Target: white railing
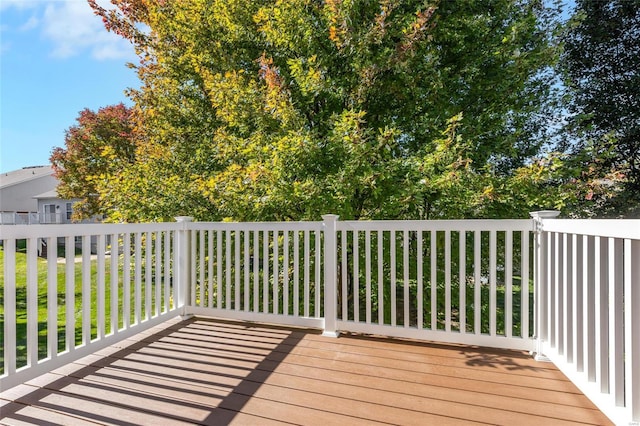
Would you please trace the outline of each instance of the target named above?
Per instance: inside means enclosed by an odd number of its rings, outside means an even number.
[[[606,414],[617,424],[627,424],[631,421],[640,421],[640,220],[564,220],[539,218],[537,232],[537,264],[539,341],[538,353],[543,354],[553,362]]]
[[[323,222],[295,222],[273,223],[191,223],[188,237],[191,260],[188,267],[190,293],[186,297],[186,313],[319,328],[324,328],[323,294]]]
[[[42,213],[32,212],[26,213],[8,212],[0,212],[0,225],[19,225],[42,224],[61,224],[70,223],[71,221],[66,218],[66,213]]]
[[[180,230],[183,224],[162,224],[116,225],[22,225],[0,227],[0,237],[4,259],[2,281],[3,360],[0,387],[4,390],[128,337],[178,314],[177,305],[174,301],[176,262],[179,251],[175,247],[181,236]],[[44,240],[47,246],[47,259],[38,259],[38,252]]]
[[[533,350],[534,346],[531,312],[532,276],[530,249],[531,220],[337,222],[335,216],[325,216],[324,229],[322,222],[288,223],[194,223],[190,225],[190,293],[186,299],[186,313],[324,328],[325,334],[334,334],[338,330],[507,348]]]
[[[249,223],[195,223],[184,217],[177,223],[125,225],[41,225],[0,227],[4,271],[2,275],[3,341],[1,388],[6,389],[177,315],[201,315],[320,328],[327,336],[350,331],[446,342],[529,350],[548,356],[613,420],[640,421],[640,221],[594,221],[552,220],[539,213],[534,220],[389,221],[338,221],[336,216],[325,215],[322,222]],[[45,241],[48,258],[38,259],[38,249]]]
[[[534,350],[532,319],[530,313],[533,280],[530,247],[531,220],[444,220],[440,221],[354,221],[338,222],[338,282],[339,314],[338,329],[351,331],[465,344],[529,350]]]
[[[35,212],[26,213],[8,212],[0,212],[0,225],[20,225],[37,224],[41,223],[40,214]]]

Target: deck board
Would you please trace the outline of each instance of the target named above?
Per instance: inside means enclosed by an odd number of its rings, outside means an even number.
[[[343,334],[338,340],[321,336],[317,331],[197,318],[182,322],[172,321],[138,335],[0,394],[0,424],[125,424],[212,424],[307,424],[311,425],[404,424],[604,425],[611,423],[554,365],[535,361],[523,352]]]

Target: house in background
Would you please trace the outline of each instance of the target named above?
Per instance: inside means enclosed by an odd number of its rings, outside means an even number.
[[[37,211],[39,215],[39,223],[44,224],[58,224],[71,223],[74,201],[61,199],[59,197],[55,189],[34,196],[34,198],[37,202]]]
[[[55,177],[52,166],[34,166],[0,174],[0,224],[60,224],[71,223],[71,218],[73,211],[73,205],[76,200],[66,200],[59,197],[56,190],[59,182]]]

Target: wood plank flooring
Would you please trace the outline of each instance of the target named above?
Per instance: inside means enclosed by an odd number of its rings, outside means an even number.
[[[182,322],[174,320],[0,394],[0,424],[138,425],[225,424],[267,425],[276,424],[334,425],[385,424],[430,425],[467,424],[542,425],[611,424],[608,420],[553,364],[536,362],[528,354],[458,345],[446,345],[349,335],[333,339],[308,330],[197,318]]]

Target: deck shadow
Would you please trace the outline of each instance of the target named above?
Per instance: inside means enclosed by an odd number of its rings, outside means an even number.
[[[96,421],[102,423],[129,424],[147,423],[162,419],[175,423],[208,424],[230,424],[240,415],[260,420],[260,416],[241,414],[242,409],[272,373],[275,358],[279,364],[299,342],[303,334],[316,333],[313,329],[301,331],[282,327],[197,318],[180,322],[146,336],[122,341],[102,351],[99,359],[92,355],[30,382],[30,386],[37,386],[2,407],[2,418],[38,423],[45,422],[47,417],[35,419],[21,413],[27,407],[35,407],[41,413],[53,412],[70,419]],[[206,335],[220,329],[227,334],[233,345],[233,329],[243,334],[241,342],[244,351],[217,359],[215,354],[207,353],[215,350],[217,337]],[[172,353],[171,346],[163,341],[176,338],[184,339],[185,345],[175,345],[177,350]],[[260,350],[251,354],[251,333]],[[193,340],[189,343],[194,328],[199,329]],[[240,355],[249,351],[249,359]]]

